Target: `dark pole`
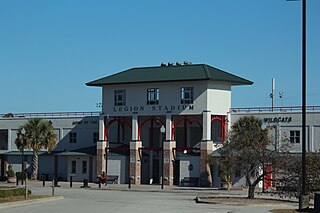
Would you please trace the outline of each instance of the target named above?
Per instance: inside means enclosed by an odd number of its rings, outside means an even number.
[[[163,141],[164,143],[164,138],[163,137],[164,133],[161,132],[162,144],[162,176],[161,185],[161,189],[165,188],[164,187],[164,150],[163,147],[164,149],[163,145],[164,147]]]
[[[131,182],[130,167],[130,146],[129,144],[128,155],[128,188],[131,189]]]
[[[130,169],[130,151],[129,149],[128,163],[128,188],[131,189],[131,184]]]
[[[24,139],[23,139],[22,154],[22,167],[21,171],[22,169],[21,174],[21,185],[25,184],[24,183],[24,169],[25,171],[24,164]]]
[[[162,169],[161,167],[162,173],[161,188],[162,190],[164,187],[164,181],[165,177],[164,176],[164,148],[165,134],[166,130],[163,124],[160,128],[161,135],[162,147],[162,162],[161,160]]]
[[[302,29],[303,33],[302,38],[302,138],[302,188],[302,193],[305,194],[306,192],[306,0],[303,0],[303,7],[302,12],[303,18],[302,25],[303,23]]]
[[[306,164],[306,0],[302,0],[302,159],[301,164],[302,162],[301,179],[301,194],[299,198],[299,209],[305,209],[309,208],[309,197],[307,193],[306,184],[307,171]]]

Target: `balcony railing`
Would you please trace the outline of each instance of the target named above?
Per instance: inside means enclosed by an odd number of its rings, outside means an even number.
[[[287,106],[285,107],[260,107],[242,108],[231,108],[230,111],[232,113],[246,113],[269,112],[302,112],[302,107],[300,106]],[[320,111],[320,106],[307,106],[306,109],[306,111]]]
[[[12,113],[0,114],[0,119],[20,118],[44,118],[63,117],[79,117],[94,116],[98,116],[102,113],[100,112],[47,112],[43,113],[42,112],[38,113]]]

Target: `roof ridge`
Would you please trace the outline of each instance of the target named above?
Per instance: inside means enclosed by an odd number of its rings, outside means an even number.
[[[208,79],[211,79],[211,75],[208,69],[206,64],[202,64],[203,67],[206,75]]]
[[[183,65],[163,66],[141,67],[132,68],[116,73],[94,81],[85,84],[91,86],[97,86],[117,84],[143,83],[158,82],[185,81],[203,80],[222,81],[231,83],[231,85],[244,85],[253,84],[253,82],[240,77],[217,68],[211,66],[206,64],[193,64],[189,65]]]

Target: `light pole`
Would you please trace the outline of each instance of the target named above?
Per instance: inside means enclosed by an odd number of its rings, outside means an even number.
[[[309,196],[307,192],[306,183],[307,172],[306,167],[306,0],[302,0],[302,154],[301,158],[302,158],[301,164],[302,168],[301,173],[301,193],[299,197],[299,209],[301,210],[310,208],[309,207]],[[298,1],[296,0],[286,0],[289,1]]]
[[[161,160],[162,164],[162,172],[161,185],[161,189],[165,188],[164,187],[164,143],[163,145],[164,141],[164,134],[166,130],[163,124],[160,129],[162,142],[162,162]]]
[[[306,0],[302,0],[302,164],[301,193],[299,197],[299,209],[305,209],[309,208],[309,197],[307,193],[306,184],[307,171],[306,170]]]
[[[21,169],[21,183],[23,186],[24,182],[24,169],[25,171],[24,164],[24,154],[25,140],[25,136],[26,132],[25,128],[22,128],[20,132],[21,132],[22,140],[22,149],[21,147],[22,154]]]

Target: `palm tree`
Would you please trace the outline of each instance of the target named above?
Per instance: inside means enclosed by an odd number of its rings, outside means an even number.
[[[266,163],[270,163],[275,162],[276,156],[278,150],[273,151],[268,148],[271,144],[269,137],[268,129],[262,129],[262,120],[259,119],[253,116],[244,116],[239,118],[232,126],[231,135],[230,139],[237,154],[237,159],[241,162],[240,167],[243,171],[248,185],[249,185],[248,196],[250,199],[254,198],[254,191],[256,186],[263,178],[267,174],[272,172],[267,170],[263,169],[262,174],[257,174],[258,167]]]
[[[33,118],[35,119],[30,119],[27,123],[19,127],[18,132],[21,133],[21,130],[24,128],[26,132],[23,138],[20,133],[15,142],[19,150],[25,147],[33,150],[32,167],[32,172],[31,179],[37,179],[38,173],[38,155],[40,150],[44,148],[50,151],[56,146],[57,136],[54,131],[51,121],[44,120],[37,118]],[[23,144],[23,140],[25,140],[25,144]]]

